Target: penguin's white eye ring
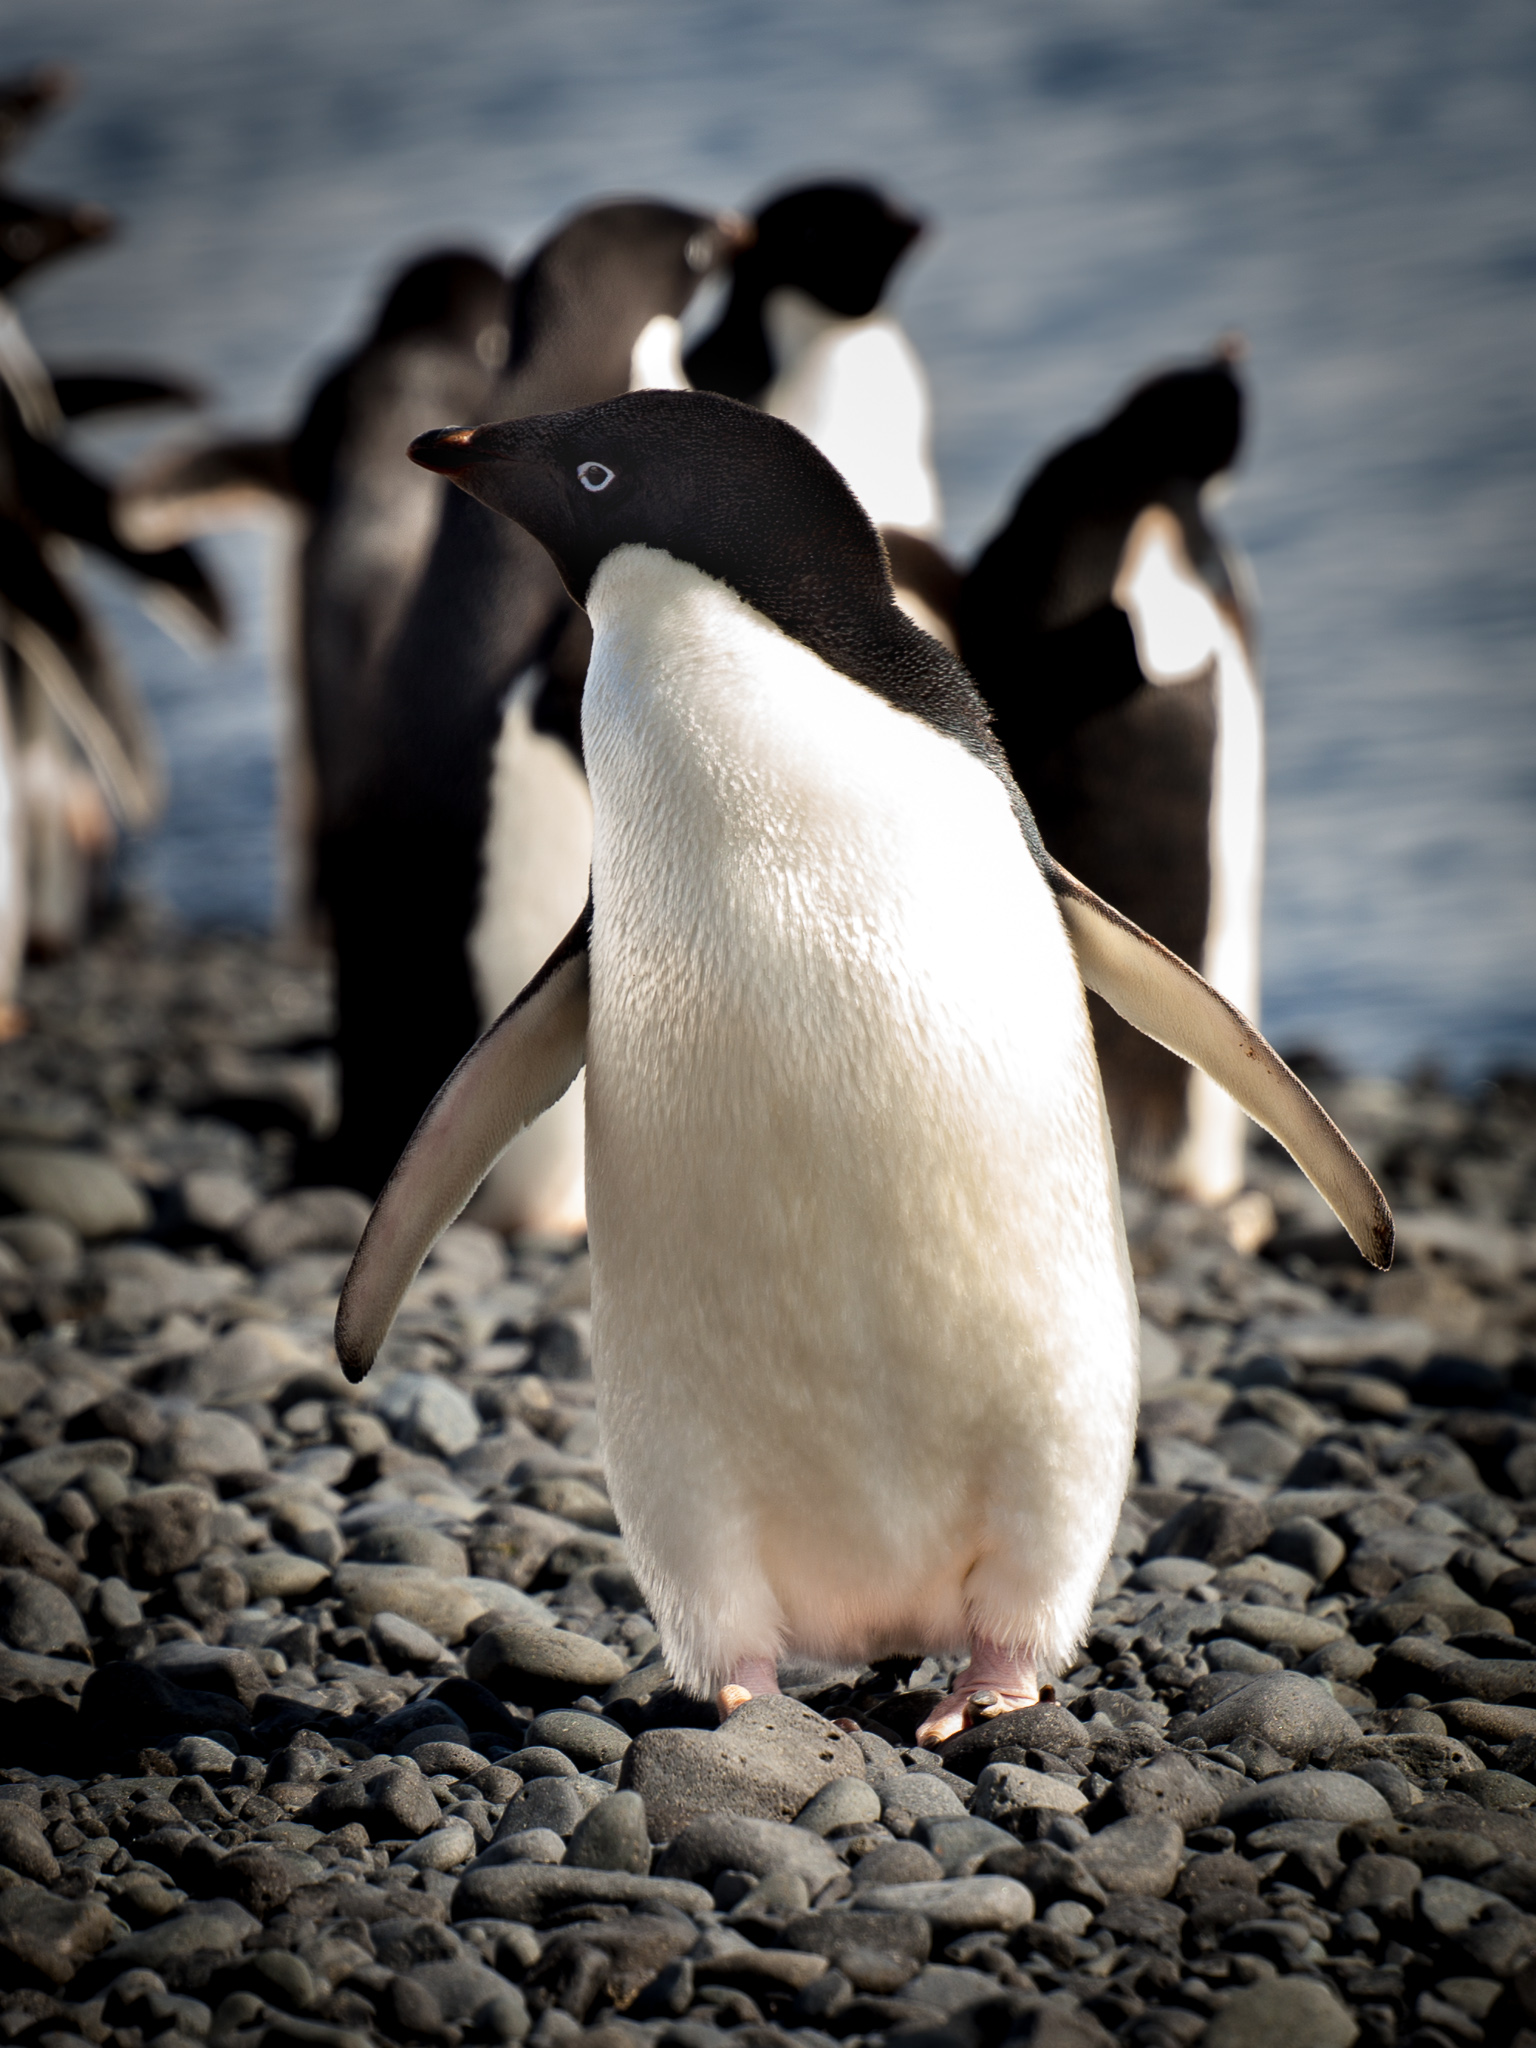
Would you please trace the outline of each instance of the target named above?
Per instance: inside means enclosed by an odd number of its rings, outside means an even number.
[[[576,473],[578,479],[587,491],[597,493],[607,488],[615,480],[615,472],[600,462],[586,461],[578,466]]]

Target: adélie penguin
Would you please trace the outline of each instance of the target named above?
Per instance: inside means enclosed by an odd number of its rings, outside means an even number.
[[[383,667],[432,545],[444,493],[440,481],[413,468],[403,456],[411,439],[445,416],[479,418],[507,351],[507,278],[471,251],[445,248],[412,261],[393,279],[367,335],[319,380],[292,432],[279,436],[231,438],[151,455],[119,488],[115,515],[121,529],[147,545],[278,515],[293,555],[296,716],[285,770],[286,856],[290,920],[298,931],[314,925],[317,841],[346,822],[364,774]]]
[[[1263,815],[1263,716],[1244,566],[1209,522],[1208,487],[1231,467],[1241,442],[1243,397],[1230,353],[1146,381],[1103,427],[1058,451],[1040,468],[966,580],[960,603],[960,652],[994,714],[995,729],[1051,852],[1083,881],[1192,965],[1243,1012],[1257,1016]],[[1090,1007],[1111,1121],[1123,1167],[1141,1179],[1213,1204],[1233,1196],[1244,1183],[1244,1120],[1227,1094],[1095,1000]]]
[[[935,542],[941,523],[940,493],[931,458],[931,406],[925,370],[907,335],[884,302],[891,277],[923,230],[923,222],[872,186],[851,180],[798,186],[775,197],[754,217],[755,239],[735,257],[730,294],[714,327],[690,349],[684,364],[693,387],[751,402],[802,430],[841,472],[886,540],[899,600],[919,624],[952,647],[952,617],[960,578]]]
[[[587,652],[586,626],[539,543],[462,492],[448,493],[424,566],[383,665],[347,814],[320,841],[320,887],[336,945],[342,1124],[311,1174],[378,1191],[423,1110],[456,1062],[535,970],[584,902],[591,859],[591,809],[580,754],[579,702]],[[510,354],[478,416],[530,415],[617,395],[639,384],[681,380],[679,318],[704,278],[741,239],[741,223],[650,200],[591,205],[561,224],[518,272],[509,300]],[[503,1160],[476,1208],[476,1219],[501,1230],[579,1231],[585,1221],[580,1090]]]
[[[969,1648],[970,1666],[922,1730],[935,1743],[975,1718],[1030,1703],[1079,1638],[1112,1541],[1136,1425],[1138,1319],[1083,985],[1217,1075],[1296,1156],[1374,1264],[1389,1261],[1393,1226],[1379,1188],[1317,1103],[1246,1021],[1193,972],[1064,872],[1045,851],[965,670],[897,608],[879,537],[836,472],[795,429],[718,396],[655,392],[550,417],[427,436],[412,453],[539,537],[593,626],[582,726],[595,815],[591,899],[570,933],[440,1092],[375,1209],[342,1293],[335,1334],[347,1375],[363,1376],[420,1261],[509,1139],[586,1072],[594,1378],[613,1501],[676,1681],[731,1708],[775,1687],[782,1653],[839,1661]]]

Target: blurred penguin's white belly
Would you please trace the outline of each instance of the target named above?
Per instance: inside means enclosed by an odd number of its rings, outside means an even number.
[[[768,295],[763,316],[780,370],[761,399],[764,410],[801,430],[841,472],[875,525],[900,527],[930,539],[942,523],[939,492],[930,457],[930,406],[925,372],[909,340],[895,319],[878,311],[858,319],[841,319],[795,288],[781,287]]]
[[[484,853],[480,909],[468,944],[483,1027],[492,1023],[530,980],[578,918],[588,896],[593,808],[582,768],[561,740],[535,730],[531,711],[544,671],[533,668],[520,678],[510,694],[493,761],[489,826]],[[512,1142],[484,1184],[468,1212],[475,1220],[499,1230],[580,1231],[585,1221],[583,1083],[580,1076],[559,1102]]]
[[[973,1625],[1059,1658],[1083,1622],[1114,1528],[1134,1430],[1136,1323],[1107,1128],[1079,981],[1057,912],[994,774],[955,743],[830,669],[719,584],[663,554],[631,546],[608,558],[589,596],[596,635],[583,716],[595,816],[587,1106],[595,1364],[613,1497],[678,1678],[697,1689],[718,1683],[739,1656],[790,1648],[827,1658],[959,1645]]]

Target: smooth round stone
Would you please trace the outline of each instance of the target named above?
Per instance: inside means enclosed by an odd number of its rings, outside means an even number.
[[[51,1146],[0,1143],[0,1190],[21,1210],[36,1211],[54,1218],[85,1239],[131,1234],[146,1230],[153,1219],[149,1199],[109,1160],[100,1156]]]
[[[1262,1981],[1236,1991],[1209,2024],[1201,2039],[1201,2048],[1303,2048],[1352,2048],[1359,2035],[1358,2023],[1343,2004],[1322,1982],[1308,1976],[1297,1975]]]
[[[527,1828],[509,1835],[499,1836],[480,1859],[481,1865],[522,1862],[550,1865],[561,1864],[565,1860],[567,1844],[559,1834],[548,1828]]]
[[[1138,1894],[1164,1899],[1173,1888],[1179,1869],[1183,1846],[1183,1830],[1172,1820],[1151,1815],[1130,1817],[1103,1828],[1075,1851],[1082,1866],[1106,1893]]]
[[[1347,1633],[1342,1623],[1333,1617],[1308,1615],[1290,1609],[1240,1601],[1226,1609],[1224,1625],[1229,1634],[1263,1649],[1275,1642],[1285,1644],[1303,1656],[1342,1638]]]
[[[568,1777],[546,1777],[533,1780],[506,1807],[497,1838],[528,1828],[549,1829],[563,1838],[570,1837],[582,1819],[598,1804],[615,1795],[589,1777],[573,1775]]]
[[[449,1459],[470,1448],[479,1438],[481,1424],[472,1400],[457,1386],[430,1373],[402,1373],[384,1387],[372,1405],[400,1440],[416,1450]]]
[[[1344,1823],[1392,1819],[1392,1810],[1380,1791],[1349,1772],[1304,1770],[1284,1774],[1243,1788],[1232,1794],[1221,1807],[1221,1823],[1245,1834],[1273,1823],[1292,1820],[1313,1820]]]
[[[632,1872],[643,1876],[650,1870],[651,1852],[644,1803],[638,1794],[621,1790],[594,1807],[578,1824],[570,1839],[565,1858],[568,1867]]]
[[[1312,1516],[1301,1515],[1284,1520],[1272,1531],[1266,1547],[1270,1555],[1309,1574],[1319,1584],[1328,1580],[1344,1561],[1347,1552],[1343,1540],[1323,1523]]]
[[[1183,1594],[1196,1586],[1208,1583],[1216,1574],[1216,1568],[1204,1560],[1182,1557],[1163,1557],[1150,1560],[1138,1567],[1128,1582],[1134,1589],[1166,1593]]]
[[[906,1772],[899,1778],[883,1778],[878,1785],[882,1819],[893,1813],[905,1814],[912,1819],[960,1816],[967,1811],[958,1794],[936,1774],[918,1769]]]
[[[514,1621],[496,1624],[477,1638],[466,1657],[466,1675],[502,1698],[541,1707],[568,1705],[578,1694],[603,1691],[626,1673],[623,1660],[612,1648],[571,1632],[530,1622]]]
[[[444,1643],[459,1643],[470,1625],[484,1610],[484,1601],[461,1584],[451,1583],[437,1570],[417,1564],[359,1563],[349,1559],[334,1570],[334,1589],[346,1605],[351,1621],[366,1628],[377,1613],[389,1611],[427,1630]],[[474,1647],[477,1651],[487,1638],[482,1636]]]
[[[1321,1683],[1297,1672],[1282,1671],[1257,1677],[1224,1697],[1183,1730],[1183,1739],[1198,1738],[1212,1748],[1254,1735],[1283,1755],[1298,1759],[1360,1739],[1357,1724]]]
[[[1465,1773],[1448,1780],[1448,1789],[1467,1795],[1485,1809],[1497,1811],[1519,1810],[1529,1806],[1536,1800],[1536,1785],[1511,1773],[1491,1769]]]
[[[570,1777],[578,1774],[576,1765],[562,1750],[546,1744],[535,1743],[526,1746],[515,1753],[515,1769],[525,1782],[546,1777]]]
[[[234,1768],[235,1754],[224,1746],[204,1736],[191,1735],[181,1738],[168,1753],[180,1776],[199,1775],[205,1777],[226,1775]]]
[[[1211,1670],[1258,1676],[1283,1669],[1280,1659],[1250,1644],[1231,1637],[1218,1637],[1203,1645],[1203,1653]]]
[[[488,1759],[477,1751],[456,1740],[435,1739],[429,1729],[420,1743],[412,1743],[407,1751],[424,1775],[430,1777],[449,1772],[456,1779],[468,1778],[474,1773],[488,1767]]]
[[[1079,1939],[1085,1936],[1094,1919],[1093,1908],[1079,1901],[1062,1899],[1049,1906],[1040,1917],[1041,1924],[1057,1929],[1070,1936]]]
[[[25,1569],[4,1569],[0,1571],[0,1639],[17,1650],[46,1656],[87,1648],[87,1633],[78,1610],[59,1587]]]
[[[51,1884],[59,1878],[59,1866],[52,1849],[43,1834],[40,1816],[18,1802],[4,1801],[0,1803],[0,1865],[22,1877],[44,1884]]]
[[[876,1995],[891,1995],[902,1989],[927,1960],[933,1945],[934,1929],[920,1912],[862,1911],[813,1914],[789,1921],[782,1938],[790,1948],[821,1955],[859,1991]]]
[[[916,1840],[883,1842],[858,1860],[851,1875],[855,1890],[876,1886],[884,1887],[940,1881],[943,1876],[943,1869],[937,1858]]]
[[[303,1599],[320,1587],[331,1576],[328,1567],[320,1561],[284,1550],[244,1553],[236,1558],[236,1568],[244,1580],[249,1601]]]
[[[477,1844],[473,1829],[464,1820],[449,1818],[443,1826],[421,1837],[395,1859],[398,1864],[437,1871],[447,1871],[467,1862],[476,1852]]]
[[[442,1655],[443,1645],[431,1632],[386,1610],[374,1615],[369,1628],[374,1640],[383,1656],[398,1663],[428,1666],[435,1664]]]
[[[824,1837],[839,1828],[864,1825],[879,1821],[881,1813],[880,1795],[866,1780],[850,1777],[831,1781],[810,1799],[795,1818],[794,1825]]]
[[[427,1568],[453,1578],[466,1576],[469,1568],[467,1554],[463,1546],[434,1528],[417,1523],[385,1523],[366,1530],[353,1547],[352,1556],[357,1562],[412,1565]]]
[[[630,1746],[631,1737],[619,1724],[604,1717],[574,1708],[554,1708],[538,1714],[527,1730],[526,1742],[529,1747],[549,1747],[561,1752],[581,1771],[590,1771],[619,1761]]]

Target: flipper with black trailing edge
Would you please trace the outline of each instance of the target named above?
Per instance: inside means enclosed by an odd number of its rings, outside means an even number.
[[[1135,1028],[1206,1073],[1288,1152],[1329,1205],[1366,1260],[1382,1271],[1391,1265],[1395,1233],[1390,1210],[1376,1181],[1318,1102],[1252,1024],[1193,969],[1047,857],[1044,862],[1084,983]]]
[[[576,924],[539,972],[459,1064],[427,1110],[373,1211],[342,1291],[336,1322],[336,1350],[349,1381],[360,1381],[370,1368],[407,1289],[441,1233],[457,1218],[508,1144],[568,1090],[585,1062],[589,982],[588,953],[591,901]]]

